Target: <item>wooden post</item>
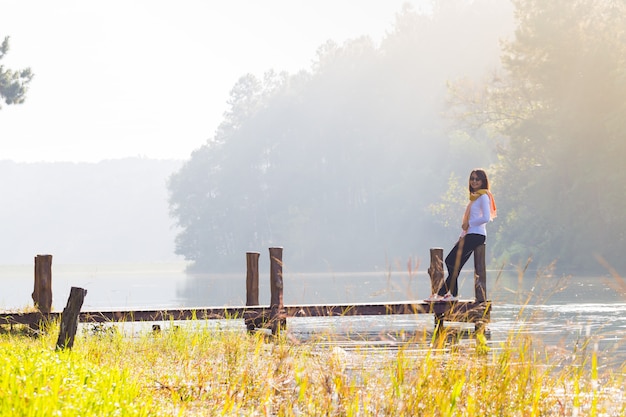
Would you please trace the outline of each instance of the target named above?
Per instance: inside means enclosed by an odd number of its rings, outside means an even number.
[[[481,303],[484,307],[482,310],[482,314],[474,318],[474,327],[476,333],[485,333],[485,325],[489,318],[485,316],[488,307],[484,304],[487,299],[486,270],[486,245],[482,244],[475,248],[473,256],[474,258],[474,283],[475,299],[476,303]]]
[[[430,277],[431,281],[431,294],[436,294],[444,284],[443,252],[443,248],[430,248],[430,266],[428,269],[428,273]]]
[[[284,305],[283,300],[283,263],[282,259],[283,249],[282,247],[274,247],[269,248],[270,256],[270,291],[271,295],[270,308],[270,316],[272,333],[276,334],[278,330],[286,328],[286,322]]]
[[[486,301],[487,288],[486,281],[486,270],[485,253],[486,245],[482,244],[475,248],[473,255],[475,272],[474,276],[474,280],[475,302],[482,302]]]
[[[52,298],[52,288],[51,284],[52,276],[51,270],[52,264],[52,255],[37,255],[34,259],[34,289],[32,296],[35,307],[43,314],[48,314],[51,312]]]
[[[444,285],[443,253],[443,248],[430,248],[430,264],[428,271],[431,281],[431,294],[437,294],[442,286]],[[434,317],[435,332],[440,332],[443,328],[444,316],[436,313],[435,312]]]
[[[59,349],[72,348],[77,327],[80,311],[87,291],[84,289],[76,287],[72,287],[70,293],[66,306],[62,313],[59,336],[57,341],[56,348]]]
[[[259,270],[258,265],[260,253],[258,252],[246,252],[246,259],[247,270],[246,279],[246,306],[259,306]],[[244,314],[244,320],[248,331],[253,331],[257,327],[258,315],[258,311],[251,311]]]
[[[259,270],[258,265],[260,253],[258,252],[247,252],[246,255],[247,270],[246,281],[246,306],[259,306]]]

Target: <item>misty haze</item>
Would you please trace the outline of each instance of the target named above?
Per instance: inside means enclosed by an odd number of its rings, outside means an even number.
[[[0,184],[3,202],[0,206],[0,216],[4,221],[2,237],[0,241],[0,264],[18,265],[31,264],[36,254],[53,254],[55,264],[78,264],[168,262],[181,260],[174,252],[175,226],[168,214],[166,183],[169,176],[182,165],[181,161],[150,160],[138,158],[130,158],[96,163],[18,163],[0,160],[0,177],[4,179]]]
[[[2,163],[5,228],[0,261],[6,264],[27,264],[36,253],[52,253],[58,263],[118,263],[186,261],[193,272],[240,272],[245,251],[284,246],[286,266],[293,271],[385,271],[423,263],[430,247],[450,247],[457,237],[469,170],[481,166],[489,172],[501,215],[489,228],[488,261],[491,267],[514,269],[531,261],[532,268],[555,267],[562,272],[606,271],[623,268],[625,171],[619,156],[624,154],[622,107],[624,98],[620,58],[625,46],[608,35],[620,28],[618,17],[602,20],[602,5],[580,2],[594,12],[582,13],[566,4],[545,6],[517,3],[518,20],[508,2],[440,2],[426,14],[406,4],[380,41],[374,41],[366,34],[339,44],[332,40],[320,45],[308,68],[292,73],[269,68],[262,77],[244,73],[231,90],[228,109],[216,131],[184,161],[135,158],[89,163]],[[545,32],[532,10],[538,8],[552,20]]]

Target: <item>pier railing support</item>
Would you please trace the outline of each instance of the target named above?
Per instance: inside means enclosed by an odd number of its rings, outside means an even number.
[[[259,260],[260,252],[246,252],[246,259],[247,270],[246,279],[246,306],[259,306]],[[256,328],[261,326],[259,315],[257,311],[247,311],[244,315],[244,320],[248,331],[254,331]]]
[[[487,288],[486,279],[486,263],[485,259],[486,245],[482,244],[475,248],[473,255],[474,261],[474,292],[476,302],[482,302],[486,301]],[[430,248],[430,264],[428,271],[431,281],[431,293],[437,293],[443,284],[444,280],[443,257],[443,248]]]
[[[487,245],[483,244],[476,247],[473,254],[474,262],[474,286],[475,298],[476,302],[482,302],[486,301],[487,286],[486,281],[486,263],[485,259],[486,255],[485,252],[486,246]]]
[[[475,299],[476,303],[480,303],[485,306],[484,313],[474,319],[475,331],[478,332],[484,332],[486,323],[489,321],[486,315],[487,308],[485,305],[487,301],[486,265],[486,245],[482,244],[475,248],[473,256],[474,260],[474,283]]]
[[[431,281],[431,294],[436,294],[444,284],[443,254],[443,248],[430,248],[430,265],[428,269],[428,273],[430,277]]]
[[[42,314],[48,314],[51,312],[52,300],[52,284],[51,286],[52,274],[51,270],[52,264],[52,255],[37,255],[34,259],[34,290],[32,294],[34,305]]]
[[[282,247],[269,247],[270,259],[270,291],[271,295],[270,308],[270,322],[272,333],[276,334],[278,331],[286,328],[286,313],[283,300],[283,263],[282,259],[283,249]]]
[[[486,262],[486,244],[481,244],[473,251],[474,265],[474,291],[475,303],[480,305],[475,311],[468,312],[469,318],[475,325],[475,331],[483,331],[485,324],[488,320],[489,305],[487,306]],[[431,290],[433,294],[438,292],[444,282],[443,261],[443,249],[439,248],[430,248],[430,266],[427,270],[431,280]],[[454,317],[456,313],[453,302],[448,312],[435,313],[435,329],[436,331],[442,328],[444,320],[447,316]]]
[[[246,255],[247,268],[246,283],[246,306],[208,308],[125,311],[99,311],[79,312],[86,292],[75,294],[78,289],[73,288],[68,305],[61,316],[63,323],[58,342],[59,348],[71,347],[78,319],[84,322],[100,323],[107,322],[182,320],[244,318],[249,330],[253,331],[258,328],[271,329],[275,334],[286,327],[287,317],[373,316],[404,314],[434,314],[436,329],[442,326],[445,321],[474,323],[476,331],[482,331],[490,319],[491,302],[487,297],[485,258],[485,245],[480,245],[474,252],[475,300],[463,300],[448,302],[422,302],[413,300],[404,302],[333,304],[327,305],[284,305],[283,294],[283,247],[270,247],[270,280],[271,298],[270,305],[259,306],[259,271],[258,264],[260,253],[249,251]],[[21,312],[0,312],[0,326],[17,324],[32,326],[41,325],[43,319],[48,321],[60,317],[58,312],[49,312],[44,318],[41,311]],[[45,307],[51,304],[40,301],[37,292],[42,277],[50,290],[51,255],[39,255],[35,260],[36,279],[37,283],[33,297],[38,306]],[[443,249],[434,247],[431,251],[431,265],[428,271],[431,277],[432,291],[436,292],[442,285],[444,273]],[[154,324],[153,329],[157,332],[159,324]]]

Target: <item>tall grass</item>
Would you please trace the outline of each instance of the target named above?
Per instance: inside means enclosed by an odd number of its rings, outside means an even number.
[[[51,337],[33,338],[24,334],[14,335],[5,333],[0,338],[0,416],[112,416],[116,415],[137,416],[149,416],[153,408],[151,398],[147,397],[142,401],[137,401],[143,388],[141,380],[133,378],[131,367],[107,366],[103,363],[95,362],[77,352],[54,350],[55,344]],[[87,343],[93,347],[97,343]]]
[[[0,415],[15,416],[425,416],[601,416],[626,415],[626,402],[623,397],[624,369],[602,370],[592,342],[573,352],[550,352],[522,333],[513,333],[503,342],[486,348],[481,337],[456,344],[454,333],[421,333],[395,349],[343,348],[331,343],[301,342],[286,336],[272,337],[262,333],[249,334],[239,328],[219,328],[197,321],[157,333],[146,331],[132,337],[116,330],[88,328],[78,335],[73,351],[56,351],[54,330],[36,338],[21,333],[4,331],[0,336]]]

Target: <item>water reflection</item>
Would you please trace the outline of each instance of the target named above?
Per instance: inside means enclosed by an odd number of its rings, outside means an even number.
[[[245,270],[238,274],[185,274],[185,263],[159,264],[53,266],[53,304],[58,310],[63,308],[71,286],[78,286],[89,290],[83,306],[87,309],[141,309],[238,305],[245,305]],[[400,271],[359,273],[299,273],[284,270],[284,304],[315,304],[420,300],[430,295],[430,281],[426,272],[409,273]],[[519,276],[515,271],[489,271],[487,279],[488,298],[494,301],[494,307],[505,305],[613,304],[626,302],[624,286],[617,278],[601,277],[530,275]],[[0,308],[22,308],[32,304],[33,266],[0,266],[0,282],[4,286],[0,296]],[[464,272],[460,278],[460,298],[473,298],[473,273]],[[262,305],[270,304],[269,274],[260,274],[259,300]]]
[[[414,299],[418,299],[418,279],[415,275],[374,272],[372,273],[284,273],[284,304],[320,304],[399,301]],[[187,306],[228,305],[244,305],[246,297],[245,290],[245,273],[240,274],[203,274],[189,275],[183,286],[179,288],[178,295]],[[259,301],[261,305],[269,305],[270,299],[269,275],[261,274],[259,278]],[[420,277],[425,280],[421,284],[423,294],[428,277]]]
[[[487,285],[488,297],[493,301],[492,320],[488,327],[491,335],[491,343],[495,346],[512,332],[537,336],[549,347],[569,351],[593,339],[607,358],[616,363],[626,356],[623,337],[626,321],[626,299],[623,282],[617,277],[558,276],[546,274],[488,271]],[[83,310],[186,308],[245,304],[245,270],[238,274],[209,274],[189,275],[184,272],[184,264],[148,264],[144,265],[74,266],[53,266],[53,309],[60,310],[64,307],[71,285],[88,289]],[[430,283],[427,273],[387,272],[302,274],[284,270],[284,304],[376,302],[420,300],[430,294]],[[412,316],[288,319],[288,329],[303,341],[324,331],[358,342],[393,345],[433,330],[433,317],[429,315]],[[21,309],[32,305],[33,266],[0,267],[0,282],[3,288],[0,298],[0,309]],[[460,293],[463,298],[473,298],[473,274],[466,272],[460,278]],[[259,301],[265,305],[269,304],[269,276],[263,273],[260,277]],[[462,333],[466,324],[454,324]]]
[[[561,276],[539,273],[534,276],[527,274],[522,276],[515,271],[488,271],[488,298],[493,301],[492,320],[488,327],[491,346],[496,349],[510,334],[535,336],[552,351],[572,352],[593,341],[598,347],[605,364],[621,364],[626,358],[626,350],[623,335],[626,324],[626,300],[619,278],[603,277]],[[400,301],[415,299],[420,300],[430,293],[429,277],[426,273],[378,272],[371,273],[301,274],[285,272],[284,281],[284,304],[375,302]],[[358,317],[302,319],[288,319],[288,330],[300,340],[316,339],[325,332],[333,335],[328,343],[340,344],[344,348],[374,346],[396,347],[406,342],[413,343],[418,339],[427,341],[432,337],[433,317],[429,315],[412,316]],[[206,301],[215,295],[242,305],[245,298],[245,275],[216,278],[207,276],[191,278],[180,291],[180,296],[192,305],[206,305]],[[460,281],[462,298],[473,298],[473,275],[465,272]],[[260,304],[269,304],[269,276],[260,276]],[[473,325],[455,323],[450,325],[458,335],[468,334]]]

